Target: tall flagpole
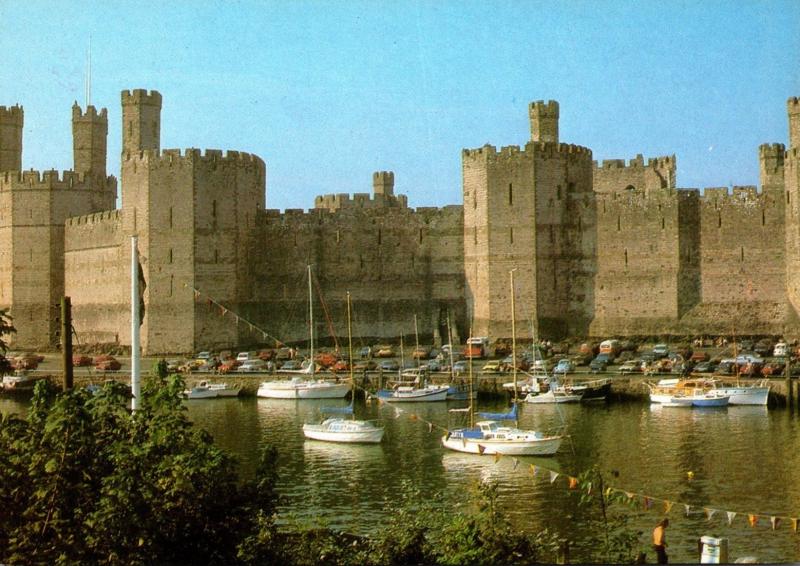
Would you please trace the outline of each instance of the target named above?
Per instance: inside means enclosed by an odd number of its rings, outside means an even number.
[[[131,383],[132,397],[131,408],[135,413],[140,407],[140,395],[141,391],[140,378],[140,321],[139,304],[140,300],[139,293],[139,268],[138,255],[137,236],[132,236],[131,239]]]

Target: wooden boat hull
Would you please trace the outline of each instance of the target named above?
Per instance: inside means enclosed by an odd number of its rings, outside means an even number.
[[[716,390],[723,395],[729,395],[730,399],[729,403],[732,405],[767,405],[770,388],[769,386],[747,386],[743,387],[735,386],[718,386]]]

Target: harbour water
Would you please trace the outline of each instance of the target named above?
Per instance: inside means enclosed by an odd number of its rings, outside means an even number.
[[[653,525],[664,516],[664,500],[671,501],[668,547],[671,562],[698,562],[697,539],[704,534],[729,538],[729,559],[753,555],[763,562],[795,562],[800,560],[800,536],[786,519],[773,530],[769,517],[800,517],[800,452],[798,448],[799,417],[788,410],[762,407],[729,407],[725,409],[669,409],[638,402],[602,405],[522,405],[520,428],[551,429],[566,424],[570,438],[554,458],[481,457],[445,451],[439,443],[443,428],[455,423],[459,417],[447,411],[454,403],[408,404],[398,408],[378,403],[357,404],[358,417],[382,419],[388,429],[381,446],[349,446],[303,440],[302,424],[315,418],[321,405],[331,406],[331,401],[288,401],[246,398],[186,401],[189,418],[212,433],[219,445],[240,457],[244,474],[252,474],[259,447],[269,443],[279,448],[280,491],[285,497],[281,518],[367,534],[387,519],[387,510],[414,489],[421,498],[452,508],[465,503],[469,489],[478,481],[490,480],[498,483],[500,503],[519,528],[535,531],[545,527],[570,540],[572,561],[584,561],[600,535],[578,503],[578,493],[568,490],[566,478],[597,466],[608,485],[636,495],[636,506],[615,505],[614,509],[628,517],[627,530],[642,531],[638,541],[651,562],[655,559],[648,542]],[[20,403],[0,399],[0,411],[21,410]],[[481,403],[480,410],[502,410],[503,402]],[[748,514],[759,515],[755,528],[749,525]],[[644,495],[653,499],[650,508],[645,510]],[[561,474],[552,484],[550,469]],[[531,464],[541,468],[534,478]],[[736,512],[729,526],[729,512]]]

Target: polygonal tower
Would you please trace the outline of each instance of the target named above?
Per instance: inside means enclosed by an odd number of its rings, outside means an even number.
[[[382,194],[388,196],[393,196],[394,178],[394,173],[390,171],[381,171],[373,173],[373,194],[377,195]]]
[[[12,107],[0,106],[0,171],[21,171],[22,140],[22,133],[24,118],[24,113],[22,107],[16,105]]]
[[[125,90],[121,92],[122,111],[123,143],[122,154],[135,153],[144,150],[160,150],[160,116],[162,104],[162,96],[155,90],[149,92],[143,89],[136,89],[132,91]]]
[[[789,122],[789,147],[800,147],[800,98],[796,97],[790,97],[787,102],[787,107]]]
[[[530,103],[529,107],[529,111],[531,135],[531,141],[536,142],[546,142],[559,143],[559,106],[557,101],[550,100],[546,104],[543,100]]]
[[[89,105],[84,113],[76,101],[72,108],[73,153],[74,157],[74,171],[78,173],[90,173],[106,177],[106,159],[108,124],[107,109],[103,108],[99,114],[94,106]]]

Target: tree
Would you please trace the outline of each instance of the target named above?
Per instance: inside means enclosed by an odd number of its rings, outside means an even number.
[[[11,334],[16,332],[11,315],[8,313],[8,309],[0,309],[0,375],[4,375],[12,372],[14,370],[6,356],[8,348],[7,337]]]

